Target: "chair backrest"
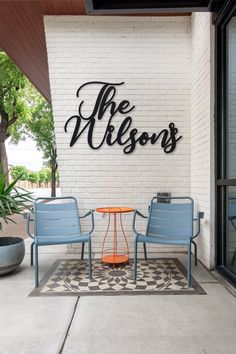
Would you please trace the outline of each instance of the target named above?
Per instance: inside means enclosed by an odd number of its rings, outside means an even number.
[[[37,198],[34,203],[35,225],[35,236],[40,238],[49,237],[61,238],[71,236],[77,236],[81,234],[80,222],[79,219],[77,203],[76,199],[72,197],[61,197],[57,198]]]
[[[169,198],[175,202],[171,203],[161,203],[157,202],[157,197],[154,197],[151,202],[148,222],[147,225],[146,235],[153,237],[158,236],[176,238],[176,239],[191,238],[193,235],[193,212],[194,202],[192,198],[188,197],[171,197]]]
[[[235,230],[236,230],[236,198],[232,198],[232,199],[231,201],[229,198],[230,202],[228,206],[228,215],[229,219]],[[232,203],[232,201],[233,199],[234,201],[234,203]]]

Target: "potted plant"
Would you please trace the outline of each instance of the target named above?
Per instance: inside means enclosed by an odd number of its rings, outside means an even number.
[[[16,179],[11,183],[7,186],[7,180],[8,176],[0,172],[0,232],[3,226],[3,222],[7,223],[11,222],[15,223],[15,221],[11,218],[13,214],[21,214],[25,209],[29,209],[32,203],[33,199],[31,196],[31,193],[21,188],[16,188],[16,184],[20,177]],[[24,239],[20,237],[10,237],[0,236],[0,275],[6,274],[11,272],[17,268],[23,260],[25,253],[25,248]]]

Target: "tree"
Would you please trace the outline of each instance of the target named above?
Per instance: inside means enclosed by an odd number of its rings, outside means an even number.
[[[14,180],[17,179],[22,180],[24,181],[28,179],[28,173],[29,175],[28,169],[24,166],[13,166],[10,171],[11,175]]]
[[[48,184],[51,180],[52,178],[51,173],[51,169],[49,168],[45,168],[46,179],[45,180],[46,184],[48,185]]]
[[[45,169],[41,169],[38,173],[40,186],[42,183],[46,183],[47,177],[47,171],[46,173]]]
[[[6,140],[11,136],[14,132],[16,136],[20,134],[20,130],[17,129],[15,124],[18,120],[21,124],[27,120],[29,116],[29,107],[28,103],[26,99],[25,90],[28,84],[28,81],[23,74],[19,71],[15,65],[5,53],[0,51],[0,156],[1,168],[4,173],[7,174],[8,168],[8,163],[5,145]]]
[[[30,171],[28,177],[28,181],[30,181],[32,183],[37,183],[39,181],[39,177],[38,172]]]
[[[58,186],[59,183],[59,173],[57,169],[56,176],[56,180]]]
[[[51,177],[51,196],[54,197],[56,196],[56,192],[57,170],[58,166],[57,161],[57,154],[55,137],[53,117],[52,111],[51,107],[45,99],[41,97],[42,98],[38,98],[37,103],[32,110],[32,119],[26,123],[26,132],[36,143],[37,148],[43,152],[43,156],[46,166],[50,167]]]
[[[51,195],[55,197],[56,191],[57,157],[54,129],[53,116],[51,107],[47,102],[34,88],[24,75],[19,71],[15,65],[5,53],[0,51],[0,163],[2,171],[7,175],[8,165],[7,156],[5,146],[5,142],[10,136],[12,143],[17,144],[20,140],[24,140],[27,135],[35,140],[38,149],[42,151],[44,160],[46,166],[50,167],[51,171]]]

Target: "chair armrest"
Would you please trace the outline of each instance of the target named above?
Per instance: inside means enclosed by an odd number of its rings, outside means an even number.
[[[91,215],[92,224],[91,231],[88,233],[91,234],[93,232],[94,228],[94,210],[91,210],[89,211],[85,214],[81,216],[79,216],[80,219],[85,218],[90,215]]]
[[[136,217],[137,215],[143,218],[147,219],[149,217],[144,215],[140,212],[141,211],[135,210],[134,212],[133,221],[133,225],[132,223],[134,233],[137,234],[138,234],[137,230],[136,229]]]
[[[198,223],[198,229],[196,234],[194,235],[193,235],[192,239],[193,239],[199,235],[200,231],[200,220],[204,218],[204,212],[198,212],[197,218],[194,218],[193,221],[197,221]]]
[[[34,239],[35,238],[34,235],[31,234],[30,229],[30,222],[34,222],[34,219],[32,218],[30,213],[23,213],[23,217],[26,221],[26,229],[28,236]]]

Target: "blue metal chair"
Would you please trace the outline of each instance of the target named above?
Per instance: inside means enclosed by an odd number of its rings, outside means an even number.
[[[191,240],[198,235],[200,231],[200,218],[203,218],[204,214],[199,212],[197,218],[193,218],[194,208],[194,202],[192,198],[188,197],[169,197],[170,200],[174,200],[174,203],[161,203],[157,201],[159,197],[155,196],[151,201],[149,209],[149,216],[145,216],[137,210],[134,212],[133,229],[135,233],[134,264],[134,274],[135,282],[137,279],[137,251],[138,243],[143,243],[145,260],[147,257],[146,244],[148,243],[172,245],[181,246],[181,247],[186,246],[188,250],[188,286],[191,287]],[[137,231],[136,230],[136,216],[140,216],[148,219],[145,236]],[[198,230],[196,234],[194,234],[193,227],[194,221],[198,221]]]
[[[39,276],[38,253],[38,246],[78,243],[82,243],[82,248],[81,259],[83,259],[84,251],[84,243],[88,241],[89,265],[89,278],[92,279],[92,266],[91,243],[91,234],[94,228],[94,217],[92,209],[83,216],[79,216],[77,202],[75,198],[71,197],[60,197],[58,198],[37,198],[34,203],[34,208],[33,219],[29,213],[25,213],[24,217],[27,221],[27,231],[29,236],[34,239],[34,241],[31,246],[31,265],[33,265],[33,250],[35,247],[35,286],[39,287]],[[92,227],[90,232],[86,233],[81,233],[80,219],[88,216],[91,215],[92,221]],[[34,220],[34,235],[31,234],[30,229],[30,222]]]
[[[194,218],[194,221],[199,221],[198,230],[198,232],[192,237],[191,244],[192,244],[194,248],[194,252],[195,264],[196,266],[198,262],[197,253],[197,245],[193,238],[195,238],[199,235],[200,231],[200,218],[202,218],[204,214],[201,212],[200,211],[199,216],[200,216],[198,220],[198,218]],[[157,202],[164,203],[170,203],[171,201],[171,192],[162,192],[164,193],[158,192],[157,195]],[[144,243],[144,248],[145,256],[146,258],[146,248]]]

